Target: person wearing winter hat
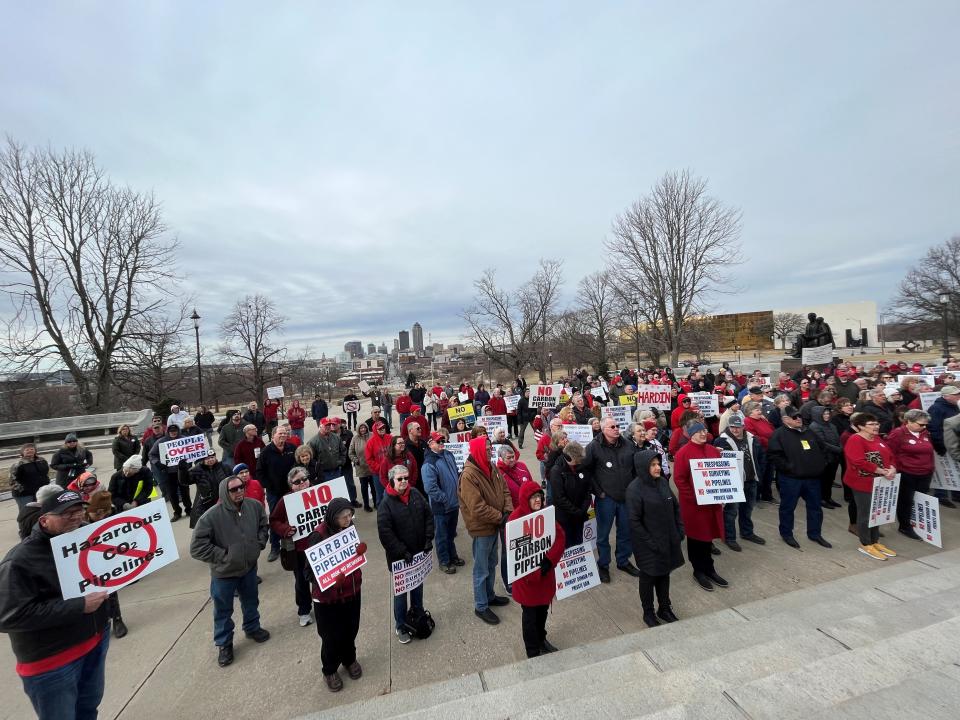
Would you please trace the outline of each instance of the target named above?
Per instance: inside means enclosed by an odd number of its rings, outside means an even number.
[[[88,502],[91,495],[95,492],[108,489],[98,479],[94,471],[84,471],[68,484],[67,489],[79,493],[85,502]]]
[[[541,560],[539,567],[529,574],[515,580],[512,586],[513,597],[521,606],[522,611],[521,624],[523,641],[528,658],[554,652],[558,649],[547,641],[545,627],[549,609],[556,593],[556,583],[554,569],[563,557],[566,544],[563,528],[556,522],[554,528],[554,541]],[[518,504],[509,517],[508,522],[517,520],[542,509],[545,501],[543,491],[537,482],[525,482],[520,487]]]
[[[714,440],[713,445],[722,451],[742,452],[743,456],[741,471],[743,479],[745,501],[737,503],[725,503],[723,507],[725,544],[734,551],[739,553],[742,549],[737,540],[737,523],[738,519],[742,538],[757,545],[764,545],[766,541],[754,532],[752,513],[757,500],[759,480],[763,475],[766,462],[765,454],[759,441],[745,429],[745,418],[737,413],[730,418],[727,429]]]
[[[49,467],[57,472],[56,481],[62,488],[66,488],[69,483],[87,468],[93,465],[93,458],[92,453],[81,445],[76,434],[70,432],[65,438],[63,446],[52,456]]]
[[[351,679],[358,680],[362,675],[362,669],[356,658],[356,638],[358,634],[361,616],[361,597],[362,569],[358,568],[347,576],[339,575],[332,587],[321,590],[313,573],[308,566],[304,571],[309,578],[318,635],[321,639],[321,655],[322,671],[329,690],[336,692],[343,688],[343,683],[337,671],[341,665],[345,667]],[[328,506],[325,518],[304,541],[305,547],[311,547],[353,525],[354,511],[350,501],[344,498],[334,498]],[[356,545],[355,554],[361,556],[367,552],[367,544],[362,541]]]
[[[29,536],[41,513],[41,506],[46,499],[64,491],[56,482],[51,482],[40,487],[36,493],[36,500],[28,503],[21,508],[18,514],[17,519],[19,534],[21,540]]]
[[[148,502],[154,489],[152,473],[144,467],[140,456],[135,455],[127,459],[119,470],[112,475],[109,484],[109,490],[114,506],[118,511],[140,506]]]
[[[421,474],[424,491],[427,495],[434,518],[437,556],[441,571],[447,574],[455,574],[457,567],[465,565],[465,561],[459,557],[455,545],[456,530],[459,517],[459,503],[457,490],[459,482],[459,472],[453,454],[444,447],[446,440],[442,433],[434,431],[430,435]]]
[[[281,500],[275,506],[270,515],[270,530],[281,539],[281,551],[294,554],[294,566],[292,571],[294,576],[294,593],[300,626],[305,627],[312,623],[310,615],[311,595],[307,576],[310,572],[304,552],[310,547],[305,538],[292,540],[297,530],[289,521],[285,501]],[[287,474],[287,494],[299,493],[309,487],[310,481],[306,469],[302,467],[294,467]]]
[[[671,572],[684,564],[682,546],[684,527],[678,503],[661,471],[659,454],[653,450],[642,450],[634,455],[635,480],[628,486],[626,496],[635,562],[640,573],[639,588],[644,622],[650,627],[679,620],[672,610],[669,591]],[[654,613],[654,596],[656,592],[658,607]]]
[[[195,527],[201,516],[216,504],[219,499],[219,484],[230,475],[217,458],[215,453],[211,447],[206,458],[196,463],[190,470],[188,474],[188,483],[196,486],[196,495],[191,509],[189,523],[191,528]]]

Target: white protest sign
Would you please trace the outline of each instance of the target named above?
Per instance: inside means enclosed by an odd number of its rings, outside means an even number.
[[[929,375],[910,374],[906,375],[897,375],[897,385],[901,387],[905,379],[916,379],[927,384],[928,387],[933,388],[935,385],[935,375]]]
[[[356,400],[344,400],[343,403],[343,408],[344,412],[353,413],[360,411],[360,401]]]
[[[948,455],[934,455],[935,467],[931,485],[932,488],[956,491],[960,491],[960,463]]]
[[[559,403],[560,397],[563,389],[563,385],[558,383],[550,385],[530,385],[530,393],[529,404],[531,408],[555,408]]]
[[[555,506],[548,507],[508,522],[505,527],[505,533],[507,560],[507,583],[511,584],[520,578],[539,570],[540,562],[555,540]]]
[[[911,510],[911,526],[923,541],[942,549],[941,528],[939,509],[939,500],[934,496],[918,492],[914,492],[914,505]]]
[[[873,527],[894,522],[896,518],[896,507],[900,484],[900,475],[896,474],[893,479],[887,479],[883,477],[875,477],[873,484],[868,527]]]
[[[451,442],[445,444],[445,449],[449,451],[453,454],[458,470],[458,471],[462,472],[466,461],[469,455],[469,450],[468,443],[464,442]]]
[[[366,381],[362,380],[358,382],[359,389],[364,393],[370,393],[370,385]]]
[[[593,431],[591,425],[575,424],[567,424],[562,426],[562,431],[566,432],[568,440],[577,442],[585,447],[593,440]]]
[[[302,491],[295,491],[283,496],[288,523],[295,529],[295,533],[291,539],[298,540],[308,536],[324,518],[330,501],[336,497],[349,499],[346,483],[342,476],[321,484],[309,487]]]
[[[508,428],[506,415],[491,415],[489,416],[482,416],[477,419],[477,424],[482,424],[487,430],[488,435],[491,440],[493,439],[497,430],[502,429],[506,435]]]
[[[829,364],[833,358],[833,348],[829,345],[825,345],[818,347],[806,347],[802,348],[802,364],[808,366]]]
[[[465,392],[459,392],[457,397],[460,404],[470,402],[469,394]]]
[[[426,577],[433,570],[433,554],[420,552],[413,556],[412,562],[408,564],[402,560],[391,563],[391,570],[393,577],[394,597],[404,594],[422,585]]]
[[[721,450],[721,458],[731,458],[737,461],[740,472],[741,483],[745,481],[744,454],[742,451]]]
[[[280,399],[284,397],[284,390],[282,386],[274,386],[266,388],[266,391],[268,399]]]
[[[719,396],[713,393],[705,392],[694,392],[687,395],[692,402],[696,403],[701,414],[706,418],[715,417],[719,417]]]
[[[590,545],[592,548],[596,548],[597,542],[597,519],[594,517],[584,522],[583,531],[583,539],[585,543]]]
[[[931,375],[937,378],[949,371],[946,366],[928,366],[924,368],[926,374]]]
[[[472,433],[469,431],[463,431],[459,432],[451,432],[449,436],[449,442],[454,443],[461,443],[468,444],[472,438]]]
[[[593,397],[598,399],[602,401],[606,399],[607,395],[606,391],[602,387],[590,388],[590,393]]]
[[[112,593],[153,572],[177,560],[179,556],[166,505],[162,498],[97,522],[86,525],[74,531],[52,537],[50,543],[64,600],[81,597],[92,592],[105,591]]]
[[[704,505],[741,502],[745,502],[743,486],[738,462],[733,458],[703,458],[689,460],[696,499],[698,505]]]
[[[922,411],[928,412],[930,408],[941,395],[937,390],[933,392],[920,392],[919,395]]]
[[[521,395],[509,395],[504,398],[506,406],[508,413],[512,413],[516,412],[518,408],[518,404],[521,398]]]
[[[627,406],[606,406],[601,408],[601,418],[611,417],[617,422],[618,426],[621,431],[626,431],[631,421],[631,407]]]
[[[636,394],[638,407],[647,408],[654,408],[660,410],[671,410],[671,387],[668,385],[660,385],[642,384],[637,386]]]
[[[349,575],[366,564],[366,555],[357,555],[356,550],[359,540],[356,526],[350,526],[344,530],[323,540],[306,550],[305,555],[321,590],[325,591],[334,585],[338,577]]]
[[[583,543],[566,549],[561,560],[554,569],[556,584],[556,596],[558,600],[563,600],[600,584],[597,564],[590,543]]]
[[[205,434],[201,434],[183,436],[173,440],[169,440],[161,443],[159,452],[161,463],[167,465],[176,464],[182,461],[191,462],[208,457],[209,451]]]

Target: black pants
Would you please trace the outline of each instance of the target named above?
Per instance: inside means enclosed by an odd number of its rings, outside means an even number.
[[[518,416],[515,414],[508,414],[507,417],[508,432],[508,436],[519,436],[519,429]]]
[[[427,413],[427,415],[430,424],[431,430],[435,431],[437,430],[439,413],[435,412]]]
[[[298,615],[308,615],[311,607],[312,601],[309,582],[307,574],[311,572],[307,564],[304,552],[296,552],[296,567],[293,572],[294,578],[295,601],[297,606]]]
[[[348,429],[356,430],[358,419],[357,421],[358,413],[356,412],[346,412],[347,420],[347,425]]]
[[[831,461],[826,467],[820,477],[821,501],[828,501],[832,500],[832,494],[833,484],[836,478],[837,470],[839,466],[839,461]]]
[[[107,601],[109,612],[109,616],[111,620],[116,620],[121,619],[121,613],[118,595],[119,595],[118,591],[109,595]]]
[[[911,527],[910,521],[915,492],[929,493],[931,481],[931,475],[918,475],[900,471],[900,486],[896,511],[899,528],[905,530]]]
[[[345,602],[335,603],[314,603],[317,631],[321,639],[321,652],[322,674],[331,676],[341,665],[348,666],[357,660],[355,642],[359,629],[361,610],[361,598],[359,594]]]
[[[522,610],[522,636],[528,658],[539,656],[542,652],[542,648],[546,638],[545,626],[550,605],[530,606],[523,605]]]
[[[583,533],[584,521],[573,519],[557,511],[556,516],[556,520],[563,530],[565,537],[565,546],[569,548],[583,543]]]
[[[180,505],[181,499],[181,494],[186,488],[180,485],[177,474],[165,473],[162,477],[162,485],[161,490],[165,498],[170,504],[176,514],[182,514]],[[183,503],[186,512],[189,514],[191,506],[189,492],[184,492]]]
[[[654,591],[656,594],[659,609],[671,608],[669,595],[670,575],[652,576],[642,572],[639,579],[639,592],[641,600],[642,609],[645,614],[654,612]]]
[[[373,477],[359,477],[363,504],[365,508],[375,505],[375,490],[373,484],[374,480]]]
[[[694,573],[699,573],[710,574],[715,572],[711,550],[713,544],[709,541],[696,540],[687,536],[687,542],[688,554]]]
[[[519,422],[517,432],[518,444],[519,448],[523,448],[524,437],[525,435],[525,431],[528,425],[528,422]]]

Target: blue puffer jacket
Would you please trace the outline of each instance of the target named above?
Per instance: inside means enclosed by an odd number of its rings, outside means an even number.
[[[459,471],[453,454],[446,450],[437,453],[427,448],[425,452],[424,463],[421,473],[423,488],[429,498],[431,509],[434,514],[440,514],[459,508],[458,493]]]

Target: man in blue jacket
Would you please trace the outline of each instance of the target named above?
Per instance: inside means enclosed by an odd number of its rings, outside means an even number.
[[[458,488],[459,472],[454,455],[444,448],[445,437],[440,433],[435,431],[430,433],[421,473],[423,487],[428,497],[434,518],[436,549],[441,571],[447,574],[456,574],[456,566],[462,566],[466,563],[458,556],[454,541],[459,514]]]

